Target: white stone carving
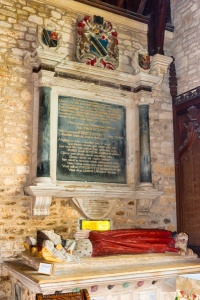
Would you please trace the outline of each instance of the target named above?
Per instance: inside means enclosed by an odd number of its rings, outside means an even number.
[[[107,202],[108,214],[112,209],[116,203],[117,199],[137,200],[149,199],[149,203],[148,208],[146,208],[147,213],[150,208],[152,204],[152,200],[158,197],[164,193],[161,192],[152,187],[151,190],[146,191],[134,190],[127,186],[113,185],[108,190],[108,186],[102,185],[97,186],[90,184],[76,185],[72,185],[66,184],[61,186],[55,185],[51,183],[46,178],[46,182],[40,183],[34,186],[30,186],[25,188],[25,192],[33,196],[34,200],[33,207],[33,215],[49,215],[49,209],[51,204],[52,198],[73,198],[74,203],[81,209],[83,209],[83,213],[89,218],[93,219],[100,219],[106,217],[107,213],[102,210],[98,215],[97,210],[94,210],[94,213],[92,217],[92,212],[83,205],[84,199],[89,200],[94,200],[98,202],[98,198],[101,204],[102,199],[106,199]],[[147,207],[146,202],[142,202],[137,207],[140,211],[144,210],[144,206]]]
[[[24,58],[24,62],[26,66],[31,66],[35,68],[38,68],[41,64],[48,65],[50,68],[51,66],[53,67],[60,63],[65,59],[66,59],[67,55],[65,54],[60,53],[56,53],[52,52],[45,48],[45,49],[38,47],[35,51],[31,53],[27,53],[25,57]]]
[[[148,215],[150,209],[152,205],[152,199],[141,199],[137,201],[137,215],[141,215],[143,216]]]
[[[137,106],[141,104],[154,104],[151,90],[161,83],[163,76],[172,60],[171,58],[159,55],[155,55],[152,59],[150,72],[139,72],[135,75],[129,74],[116,70],[106,70],[102,69],[99,73],[99,69],[68,60],[66,54],[50,52],[46,49],[39,47],[31,54],[27,54],[25,61],[27,65],[28,63],[38,71],[37,75],[33,75],[33,79],[35,86],[35,97],[38,102],[38,87],[43,86],[51,86],[51,128],[50,145],[51,149],[56,149],[57,141],[57,103],[59,94],[91,100],[107,102],[125,106],[127,113],[127,155],[126,159],[127,163],[127,184],[111,184],[84,182],[58,182],[56,178],[56,151],[51,151],[50,162],[50,167],[51,173],[49,178],[39,178],[35,179],[35,174],[33,174],[33,184],[24,190],[35,198],[33,212],[36,215],[48,215],[52,198],[63,197],[67,197],[81,200],[76,200],[76,203],[86,216],[92,218],[91,211],[84,212],[82,204],[84,199],[105,199],[113,204],[115,199],[137,200],[138,214],[147,214],[152,204],[152,200],[158,197],[163,193],[155,189],[151,183],[137,186],[136,180],[139,170],[139,166],[136,158],[136,154],[139,149],[137,131],[138,125]],[[37,149],[34,148],[33,164],[37,164]],[[145,86],[148,90],[142,89],[136,93],[133,92]],[[112,204],[109,204],[108,210],[112,209]],[[43,68],[39,71],[41,65],[48,67]],[[107,216],[102,212],[101,217]],[[33,133],[34,138],[38,136]],[[38,105],[35,110],[38,111]],[[33,122],[37,123],[37,119]]]
[[[117,203],[118,199],[105,199],[107,198],[100,199],[102,198],[87,197],[86,199],[80,198],[72,198],[73,201],[78,208],[81,209],[81,210],[87,218],[92,219],[102,219],[106,218],[112,209]]]
[[[22,285],[23,289],[23,293],[22,300],[27,300],[27,295],[34,294],[31,300],[35,300],[35,293],[53,294],[57,291],[68,292],[75,288],[85,288],[89,290],[94,286],[98,286],[97,292],[91,294],[94,299],[102,299],[106,300],[115,299],[129,300],[144,299],[150,299],[147,295],[152,295],[152,290],[156,293],[153,299],[158,300],[162,299],[175,300],[175,286],[173,283],[176,277],[181,274],[196,273],[200,273],[200,263],[198,258],[194,255],[184,256],[168,253],[163,254],[147,253],[149,254],[106,256],[106,257],[82,258],[81,263],[59,263],[55,264],[56,270],[53,276],[45,277],[28,266],[24,267],[23,260],[4,262],[14,282],[13,289],[16,283]],[[173,297],[162,297],[161,288],[162,286],[162,292],[174,291]],[[112,299],[108,287],[116,286],[112,291]],[[34,268],[38,268],[39,263],[36,260]],[[40,262],[42,258],[37,258]],[[123,284],[128,283],[128,285]],[[129,288],[124,288],[126,286]]]
[[[137,88],[139,86],[145,86],[152,87],[155,85],[159,84],[160,80],[161,79],[157,76],[143,72],[141,72],[135,75],[130,74],[126,73],[116,70],[107,70],[101,69],[101,72],[99,72],[99,69],[92,66],[88,66],[75,62],[64,59],[61,63],[56,65],[56,71],[59,72],[70,74],[85,76],[88,78],[96,79],[105,81],[109,83],[112,83],[121,85],[125,85],[129,86],[133,88]]]
[[[133,66],[134,70],[134,74],[139,74],[137,73],[142,72],[149,73],[150,69],[146,69],[146,70],[140,67],[139,62],[139,55],[142,54],[140,55],[144,55],[148,56],[148,53],[146,49],[141,49],[137,51],[133,54],[132,59],[131,65]]]
[[[158,76],[162,78],[165,73],[167,73],[168,68],[171,63],[173,59],[170,57],[165,56],[163,55],[157,54],[153,56],[151,62],[150,73],[153,75]]]
[[[46,196],[35,196],[33,211],[33,215],[49,215],[49,208],[51,204],[52,198],[52,197],[48,195]]]
[[[155,100],[151,97],[151,93],[146,91],[141,91],[137,93],[138,101],[138,106],[141,105],[145,105],[154,104]]]
[[[137,189],[141,191],[146,191],[150,192],[150,191],[154,190],[153,184],[150,182],[142,182],[138,185]]]

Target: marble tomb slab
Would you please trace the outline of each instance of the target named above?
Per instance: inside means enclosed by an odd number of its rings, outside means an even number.
[[[160,264],[160,263],[181,262],[192,260],[197,260],[197,254],[190,255],[184,256],[186,255],[180,255],[176,253],[146,253],[148,254],[120,255],[116,255],[100,257],[81,257],[79,262],[62,262],[58,263],[58,262],[54,263],[54,271],[65,270],[71,271],[76,270],[88,269],[105,268],[111,269],[117,267],[115,266],[125,267],[137,265]],[[32,256],[28,251],[23,251],[21,254],[21,261],[25,264],[38,270],[40,262],[45,262],[44,258]]]

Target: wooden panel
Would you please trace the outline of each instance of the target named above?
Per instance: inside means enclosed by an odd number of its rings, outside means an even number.
[[[90,300],[90,297],[88,291],[85,289],[83,289],[78,292],[64,293],[60,293],[48,295],[44,295],[40,293],[41,294],[36,294],[36,300],[55,300]]]
[[[200,156],[200,140],[196,137],[195,140],[191,146],[184,154],[181,159],[181,171],[182,175],[180,181],[182,188],[182,193],[183,219],[182,230],[189,235],[190,243],[195,246],[198,246],[200,239],[200,220],[199,216],[200,212]]]
[[[200,212],[200,92],[200,88],[195,89],[176,97],[174,103],[174,130],[175,152],[176,187],[177,205],[177,217],[178,231],[185,231],[189,236],[189,245],[198,255],[200,247],[200,220],[199,216]]]

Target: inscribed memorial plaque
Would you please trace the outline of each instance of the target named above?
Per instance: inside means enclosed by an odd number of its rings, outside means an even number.
[[[104,198],[104,199],[97,197],[96,197],[92,196],[94,197],[80,198],[72,198],[72,200],[74,203],[82,212],[89,220],[97,220],[106,218],[112,210],[117,204],[118,199],[109,199],[109,200]]]
[[[58,122],[57,145],[57,180],[64,181],[85,181],[94,182],[117,183],[126,183],[126,112],[125,107],[118,105],[94,101],[71,97],[59,96],[58,103]]]
[[[111,221],[109,220],[81,220],[79,221],[80,225],[80,229],[85,230],[93,230],[104,231],[111,230]]]

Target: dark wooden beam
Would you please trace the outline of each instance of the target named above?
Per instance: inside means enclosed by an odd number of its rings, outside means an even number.
[[[164,38],[166,23],[168,8],[169,4],[169,0],[151,0],[151,11],[148,29],[148,51],[150,55],[160,54],[164,55],[163,45],[164,47]]]
[[[120,8],[123,8],[125,0],[118,0],[117,2],[117,6]]]
[[[156,5],[156,1],[154,0],[152,0],[151,5],[151,10],[149,22],[148,27],[148,35],[147,33],[148,41],[148,52],[150,56],[154,56],[152,55],[156,54],[156,32],[157,22],[156,18],[157,14],[155,11]]]
[[[142,15],[144,11],[146,4],[148,0],[141,0],[137,11],[137,14],[141,14]]]
[[[168,8],[169,4],[169,0],[164,0],[166,1],[160,0],[159,3],[159,25],[157,31],[157,53],[162,54],[164,54],[163,45],[164,47],[164,41],[165,29],[167,17]]]
[[[170,64],[169,71],[169,81],[170,93],[172,97],[172,101],[174,105],[174,100],[177,95],[177,90],[178,92],[177,85],[178,87],[177,80],[175,64],[175,60],[174,57],[172,57],[173,59],[172,63]]]
[[[149,17],[147,17],[125,9],[103,2],[99,0],[74,0],[74,1],[82,3],[108,11],[118,15],[124,16],[124,17],[138,21],[143,23],[148,24]]]

